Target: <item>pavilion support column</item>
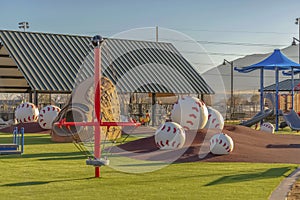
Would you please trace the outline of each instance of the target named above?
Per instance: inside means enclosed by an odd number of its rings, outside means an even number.
[[[263,112],[264,108],[264,70],[262,67],[260,70],[260,111]],[[261,123],[262,125],[263,121],[262,119],[260,123]]]
[[[36,91],[34,91],[34,103],[37,107],[38,105],[38,92]]]
[[[152,126],[155,126],[156,124],[155,114],[156,108],[156,104],[155,106],[156,102],[156,93],[152,93],[151,97],[152,95],[152,117],[151,122],[152,120]]]
[[[292,111],[294,108],[294,69],[292,66],[291,73],[291,77],[292,75],[291,80],[292,78],[291,83],[291,88],[292,86],[291,90],[292,88],[291,93],[291,97],[292,95],[291,99],[292,97],[291,101],[292,99],[291,104],[292,104],[291,107]]]
[[[29,102],[32,103],[33,102],[32,95],[32,91],[30,89],[29,94]]]
[[[276,124],[275,131],[278,131],[279,129],[279,95],[278,97],[279,93],[278,95],[279,91],[279,71],[278,67],[275,68],[276,72],[275,76],[276,80],[276,92],[275,101],[276,107],[275,122]]]

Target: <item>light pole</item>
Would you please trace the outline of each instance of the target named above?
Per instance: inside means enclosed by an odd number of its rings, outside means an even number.
[[[298,25],[299,31],[298,29],[298,34],[299,34],[298,38],[293,37],[293,39],[292,46],[296,46],[296,40],[298,43],[298,62],[300,65],[300,19],[299,17],[295,19],[295,24]],[[294,90],[292,87],[292,109],[294,109]],[[292,80],[294,85],[294,77],[292,74]],[[300,75],[299,73],[299,77],[300,79]]]
[[[19,22],[18,24],[20,29],[23,29],[25,33],[26,29],[30,28],[29,27],[29,22],[24,22],[26,21],[23,22]]]
[[[294,37],[293,36],[293,41],[292,45],[296,45],[295,40],[299,42],[300,42],[299,39],[300,41],[300,18],[298,17],[297,19],[296,17],[295,24],[298,25],[299,30],[298,31],[298,35],[299,33],[298,38],[298,39]],[[299,55],[298,60],[300,64],[300,45],[299,43],[298,57]]]
[[[229,61],[225,59],[223,61],[223,65],[227,65],[225,64],[227,63],[231,65],[231,89],[230,93],[231,91],[230,97],[231,95],[230,99],[231,97],[230,106],[230,120],[232,117],[232,113],[234,112],[234,108],[233,95],[233,61]]]
[[[296,46],[297,45],[296,42],[298,42],[299,45],[300,42],[300,40],[297,38],[293,37],[292,46]],[[298,61],[300,64],[300,45],[297,46],[299,47],[298,51]]]

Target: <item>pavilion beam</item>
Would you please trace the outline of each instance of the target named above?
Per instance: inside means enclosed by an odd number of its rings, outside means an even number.
[[[156,124],[155,116],[156,106],[158,106],[154,104],[156,104],[156,93],[152,93],[152,126],[155,126]]]
[[[34,103],[37,107],[38,105],[38,92],[36,91],[34,91]]]
[[[30,89],[29,92],[29,102],[32,103],[33,101],[32,95],[32,91]]]

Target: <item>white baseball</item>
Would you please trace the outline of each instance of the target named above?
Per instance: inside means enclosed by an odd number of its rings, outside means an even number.
[[[224,119],[220,112],[213,108],[209,106],[207,106],[208,112],[208,120],[204,128],[207,129],[208,129],[208,131],[217,133],[221,131],[224,127]]]
[[[218,133],[220,134],[215,134],[210,140],[210,151],[212,154],[219,155],[224,155],[228,154],[233,151],[234,145],[232,138],[226,134],[222,133]]]
[[[166,122],[160,126],[156,131],[154,139],[157,146],[158,147],[163,150],[167,150],[165,149],[171,150],[178,149],[182,147],[184,145],[185,141],[185,132],[183,128],[178,124],[174,122]]]
[[[44,107],[40,110],[39,117],[39,121],[38,121],[40,126],[45,129],[52,129],[52,124],[54,120],[57,116],[61,109],[58,107],[53,105],[49,105]]]
[[[194,97],[187,96],[179,99],[177,103],[173,105],[173,108],[171,112],[171,117],[172,121],[179,123],[185,130],[196,130],[204,128],[205,124],[207,123],[208,117],[208,111],[206,106],[205,103],[198,99]]]
[[[273,124],[270,123],[270,122],[267,122],[263,123],[260,127],[260,131],[262,131],[270,133],[274,133],[274,128]]]
[[[35,122],[39,119],[38,118],[39,112],[37,108],[33,103],[26,102],[21,104],[16,108],[15,113],[15,117],[18,123]]]

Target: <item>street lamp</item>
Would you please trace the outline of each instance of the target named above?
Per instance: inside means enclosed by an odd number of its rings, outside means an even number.
[[[231,94],[230,109],[230,119],[233,117],[231,116],[234,111],[234,107],[233,96],[233,61],[229,61],[225,59],[223,61],[223,65],[227,65],[225,64],[227,63],[231,65],[231,92],[230,90]]]
[[[24,22],[26,21],[23,22],[19,22],[18,24],[20,29],[23,29],[25,33],[26,29],[30,28],[29,27],[29,22]]]
[[[300,17],[298,18],[296,18],[295,22],[296,26],[297,24],[299,28],[298,34],[299,34],[298,38],[293,37],[293,40],[292,45],[295,46],[296,44],[296,40],[298,43],[300,43]],[[299,44],[298,56],[298,60],[300,64],[300,44]]]
[[[296,42],[300,43],[300,40],[297,38],[293,37],[292,46],[296,46],[297,45]],[[300,46],[299,44],[298,55],[298,61],[300,64]]]

